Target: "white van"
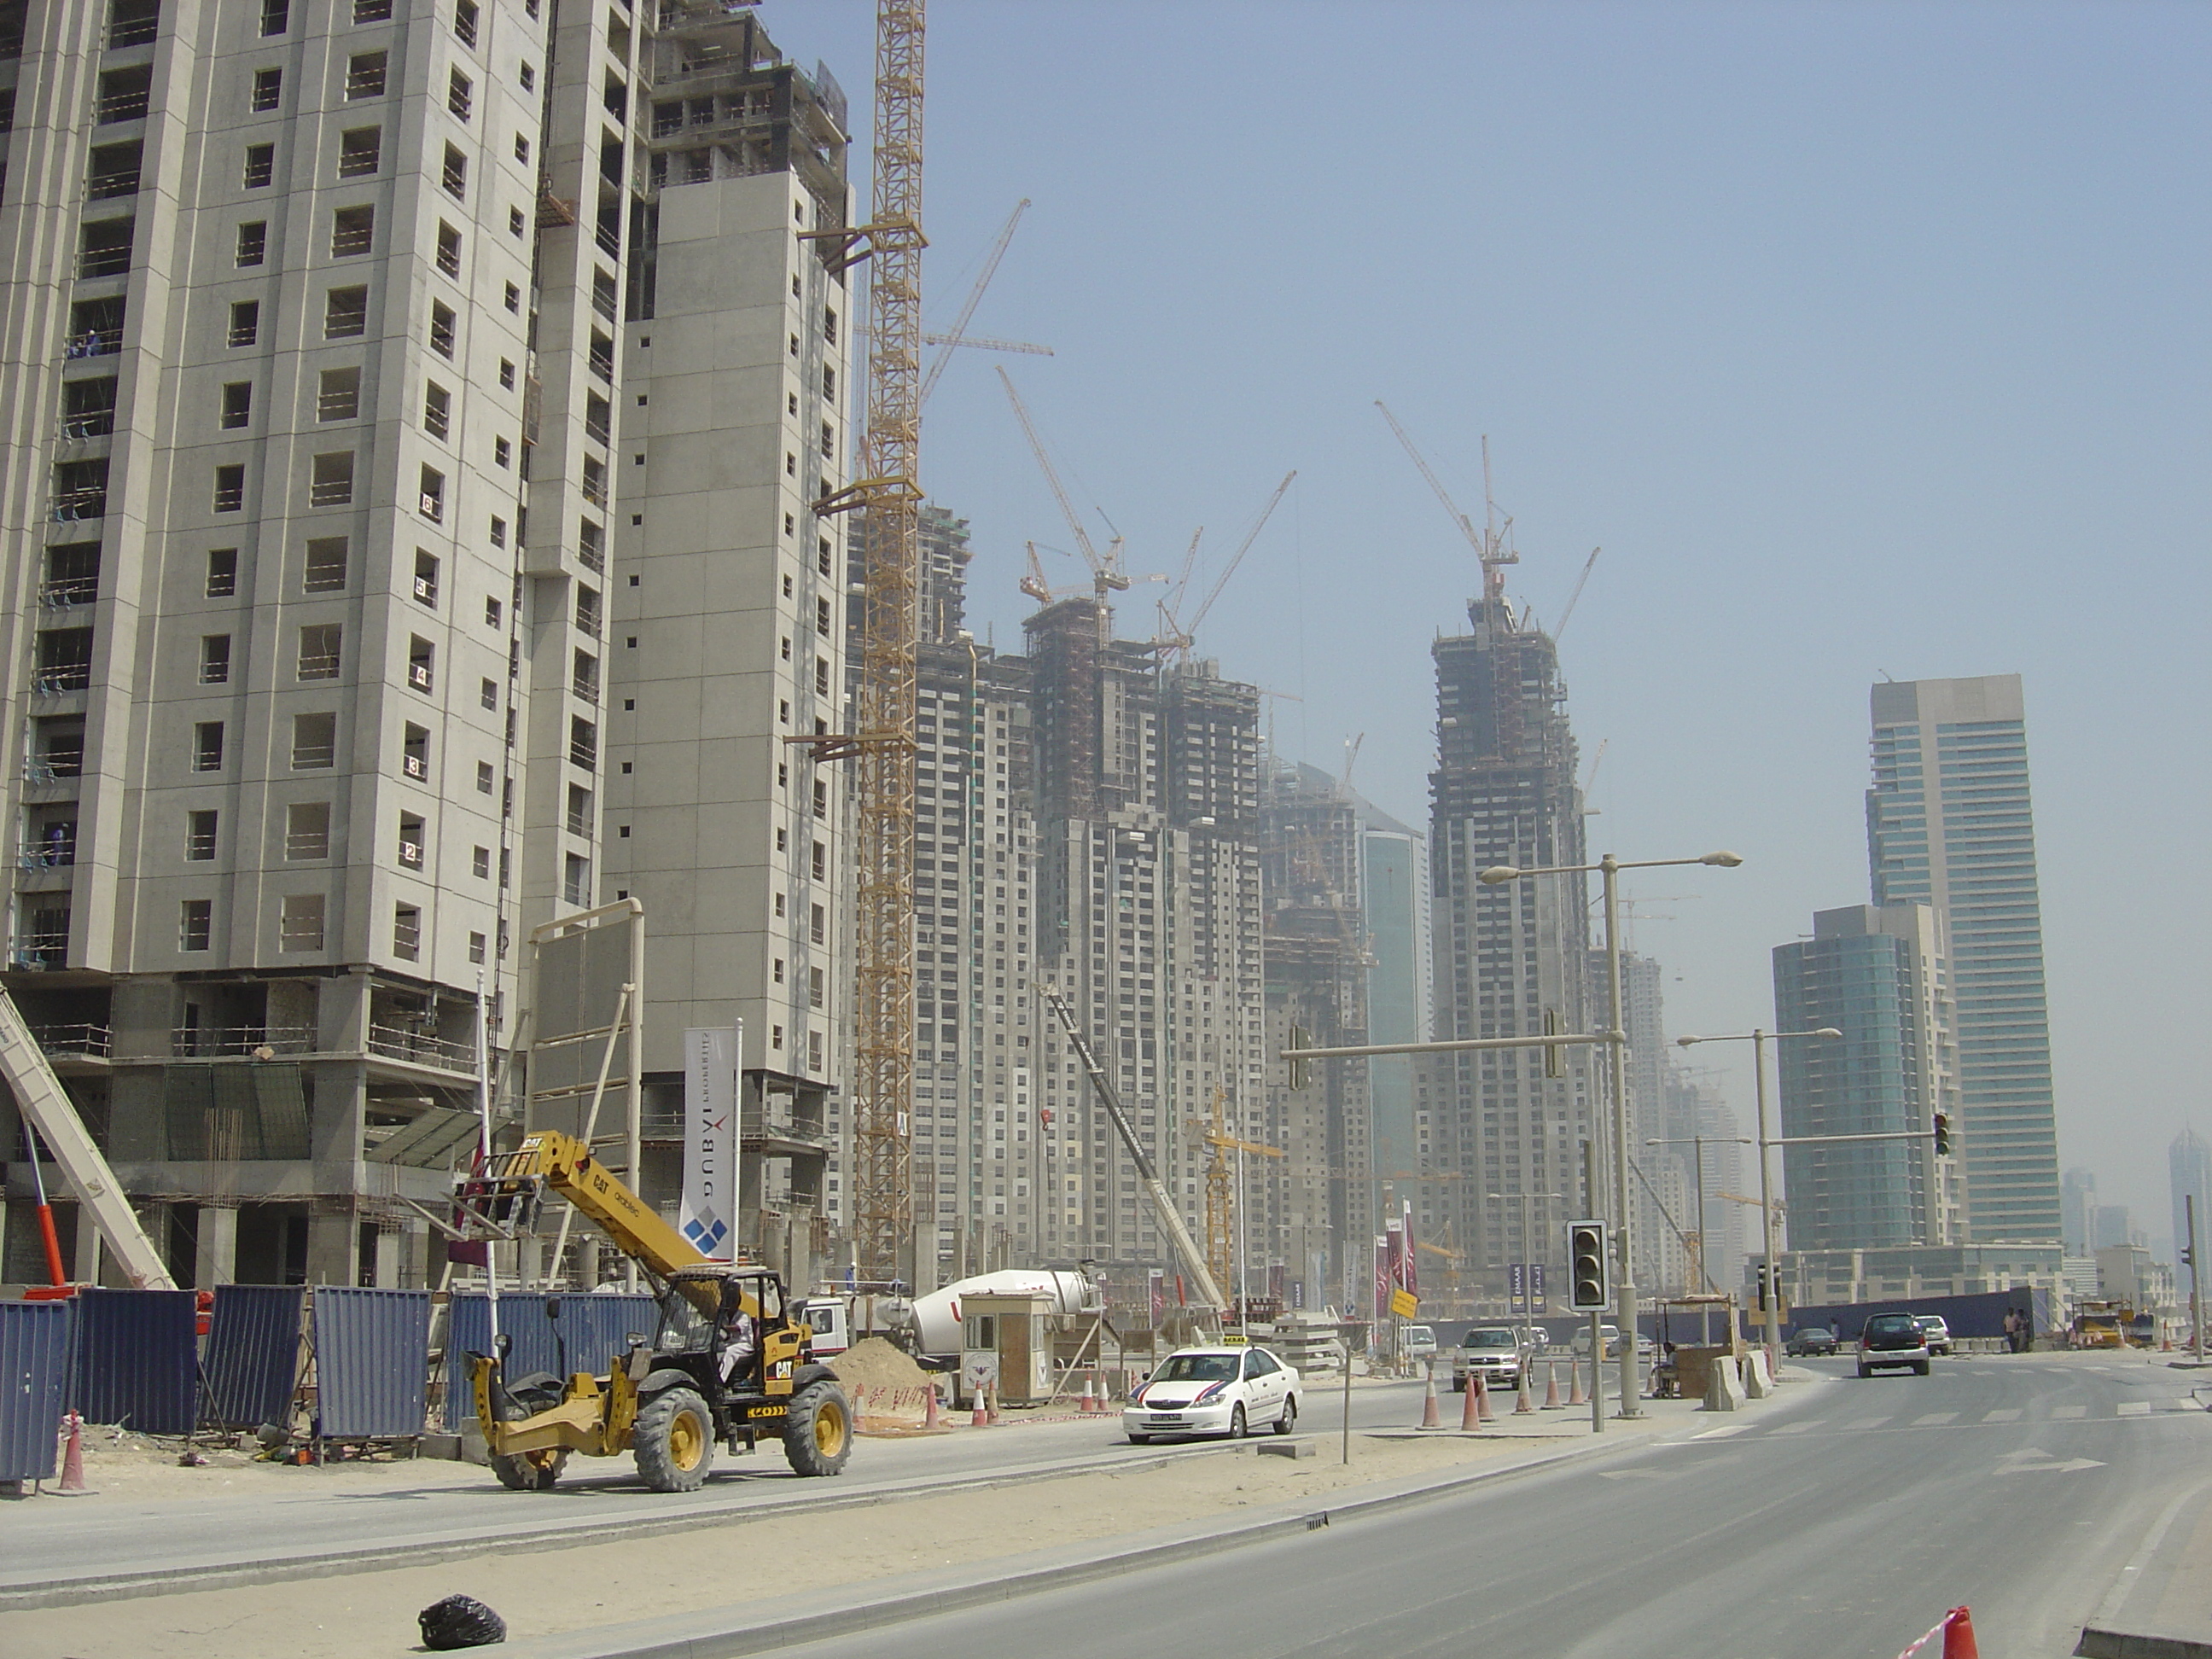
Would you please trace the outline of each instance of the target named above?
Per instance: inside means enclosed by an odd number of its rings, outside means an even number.
[[[1423,1359],[1433,1357],[1437,1351],[1437,1342],[1432,1328],[1425,1325],[1412,1324],[1404,1327],[1401,1334],[1401,1352],[1407,1358]]]

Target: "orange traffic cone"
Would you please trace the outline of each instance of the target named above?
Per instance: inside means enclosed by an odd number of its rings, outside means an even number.
[[[1559,1409],[1563,1407],[1557,1383],[1556,1361],[1547,1361],[1547,1395],[1542,1409],[1548,1410]]]
[[[1968,1608],[1962,1606],[1951,1610],[1943,1622],[1943,1659],[1978,1659],[1978,1649]]]
[[[970,1427],[979,1428],[988,1426],[991,1420],[984,1390],[979,1383],[972,1397]]]
[[[925,1421],[922,1426],[925,1431],[937,1431],[942,1426],[939,1418],[939,1404],[936,1389],[933,1381],[926,1385]]]
[[[994,1383],[987,1392],[988,1407],[987,1421],[990,1424],[996,1425],[1000,1419],[1000,1415],[995,1386]]]
[[[1479,1419],[1482,1422],[1494,1421],[1494,1414],[1491,1407],[1486,1382],[1480,1375],[1471,1372],[1471,1381],[1476,1395]]]
[[[1514,1414],[1533,1414],[1535,1411],[1526,1369],[1524,1364],[1519,1381]]]
[[[1464,1395],[1461,1427],[1462,1432],[1479,1432],[1481,1422],[1481,1395],[1479,1379],[1471,1370]]]
[[[82,1418],[73,1410],[64,1419],[67,1431],[60,1480],[57,1491],[64,1495],[89,1495],[83,1472],[82,1442]]]
[[[1434,1430],[1442,1428],[1438,1400],[1435,1382],[1433,1360],[1426,1369],[1423,1413],[1419,1427],[1424,1430]]]
[[[1579,1360],[1570,1359],[1571,1392],[1568,1405],[1571,1407],[1579,1407],[1588,1404],[1588,1397],[1583,1389]]]

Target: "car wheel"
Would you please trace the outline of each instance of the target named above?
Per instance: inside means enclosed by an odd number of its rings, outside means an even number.
[[[1233,1407],[1228,1431],[1228,1437],[1233,1440],[1241,1440],[1248,1437],[1249,1426],[1244,1406],[1240,1402]]]
[[[1297,1403],[1294,1396],[1286,1395],[1282,1412],[1273,1426],[1277,1435],[1289,1435],[1294,1431],[1297,1419]]]
[[[1133,1445],[1146,1445],[1151,1443],[1152,1437],[1147,1434],[1131,1432],[1127,1437],[1128,1443]]]
[[[1873,1370],[1866,1364],[1861,1362],[1856,1368],[1857,1377],[1862,1380],[1870,1379]]]
[[[1915,1364],[1912,1368],[1916,1375],[1924,1376],[1930,1374],[1930,1361],[1923,1360]]]
[[[1451,1386],[1452,1392],[1457,1394],[1465,1392],[1468,1386],[1466,1377],[1460,1377],[1453,1380]]]

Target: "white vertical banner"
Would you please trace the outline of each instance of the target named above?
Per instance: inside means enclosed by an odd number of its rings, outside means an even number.
[[[742,1022],[736,1027],[687,1030],[684,1038],[684,1171],[679,1231],[703,1256],[725,1261],[734,1259],[738,1185],[738,1070]]]

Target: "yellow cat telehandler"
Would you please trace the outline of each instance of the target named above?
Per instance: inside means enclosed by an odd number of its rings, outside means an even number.
[[[763,1437],[781,1440],[793,1471],[803,1476],[836,1475],[847,1463],[852,1436],[850,1407],[832,1371],[811,1359],[811,1328],[793,1317],[780,1274],[758,1264],[711,1263],[593,1157],[588,1144],[555,1132],[538,1132],[455,1183],[461,1213],[499,1233],[526,1224],[547,1189],[562,1194],[642,1267],[653,1283],[659,1310],[655,1332],[632,1335],[628,1352],[612,1357],[605,1374],[503,1376],[507,1339],[495,1339],[495,1353],[465,1355],[477,1413],[496,1476],[513,1489],[550,1490],[568,1455],[633,1455],[641,1479],[656,1492],[696,1491],[708,1478],[717,1443],[750,1452]],[[742,1338],[750,1322],[750,1352]]]

